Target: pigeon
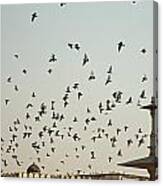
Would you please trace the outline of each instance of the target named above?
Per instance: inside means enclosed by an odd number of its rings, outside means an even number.
[[[34,22],[37,17],[38,17],[37,12],[33,12],[35,13],[32,13],[31,22]]]
[[[123,46],[124,48],[125,46],[125,45],[121,40],[118,44],[118,52],[121,52]]]

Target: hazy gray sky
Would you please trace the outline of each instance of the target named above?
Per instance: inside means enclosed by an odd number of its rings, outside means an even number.
[[[147,175],[147,171],[127,168],[117,166],[118,163],[143,157],[148,155],[149,135],[145,140],[145,144],[138,148],[138,143],[134,137],[140,127],[144,133],[150,134],[150,118],[148,112],[140,110],[136,105],[143,88],[146,92],[147,99],[140,101],[144,105],[149,103],[153,92],[153,22],[153,1],[140,1],[135,4],[129,2],[77,3],[67,3],[65,7],[60,7],[59,4],[40,4],[18,5],[3,5],[1,10],[2,61],[1,65],[2,83],[2,114],[1,112],[2,120],[2,136],[5,140],[5,149],[7,149],[12,133],[9,133],[8,127],[13,125],[13,121],[19,118],[21,122],[18,132],[18,137],[17,141],[20,145],[16,152],[19,160],[24,162],[19,168],[9,153],[2,152],[2,159],[7,159],[8,166],[4,168],[4,172],[23,171],[33,162],[46,167],[43,172],[52,173],[58,168],[62,174],[67,172],[74,173],[79,169],[87,173],[100,172],[109,172],[114,171],[132,173]],[[35,141],[41,142],[38,137],[38,133],[44,125],[51,127],[53,123],[51,119],[50,100],[56,100],[55,106],[56,111],[64,114],[65,118],[60,124],[58,121],[58,128],[62,134],[66,136],[63,141],[54,136],[54,144],[50,145],[49,139],[45,134],[46,147],[37,155],[30,144]],[[122,103],[117,105],[116,108],[107,115],[100,115],[98,109],[99,101],[104,103],[108,99],[113,100],[112,93],[116,91],[123,91]],[[121,127],[122,131],[117,138],[118,139],[116,147],[112,149],[110,140],[103,138],[94,143],[90,139],[100,127],[105,129],[111,139],[116,133],[116,129]],[[64,110],[62,100],[67,86],[72,87],[75,82],[79,82],[79,90],[84,94],[80,101],[77,100],[77,92],[75,89],[70,95],[69,101],[70,105]],[[48,113],[38,124],[33,120],[36,115],[42,101],[47,105]],[[97,121],[90,125],[87,131],[83,131],[84,122],[87,117],[91,117],[86,113],[87,106],[91,111],[90,115],[96,117]],[[75,142],[70,138],[67,137],[67,127],[73,126],[73,133],[77,132],[81,138],[81,142]],[[24,130],[24,124],[33,127],[32,132],[32,137],[28,139],[22,139],[22,134]],[[107,72],[111,64],[113,68],[112,79],[112,83],[107,86],[104,85],[107,77]],[[30,102],[34,104],[34,107],[28,111],[32,117],[29,121],[25,120],[25,115],[27,111],[26,106]],[[80,51],[72,50],[67,47],[68,42],[73,43],[79,43],[81,47]],[[123,41],[126,44],[121,53],[117,53],[117,45],[119,41]],[[89,56],[90,62],[84,67],[82,67],[82,61],[85,52]],[[49,64],[48,60],[53,52],[56,56],[58,61],[54,64]],[[93,69],[96,77],[96,81],[88,81],[88,77]],[[32,24],[30,21],[33,12],[38,12],[38,17]],[[96,160],[90,160],[90,151],[95,150]],[[131,95],[133,99],[133,104],[129,105],[124,104]],[[128,148],[125,142],[130,138],[135,142]],[[142,84],[141,80],[145,73],[149,80]],[[114,122],[111,128],[106,127],[110,118]],[[123,157],[117,157],[118,149],[122,149]],[[56,148],[56,153],[52,154],[50,150],[51,145]],[[11,100],[8,106],[4,106],[6,97]],[[77,124],[72,122],[74,115],[79,119]],[[124,125],[129,125],[128,133],[124,132]],[[145,55],[140,52],[143,47],[148,51]],[[52,75],[47,73],[49,67],[53,69]],[[7,78],[12,76],[12,82],[7,84]],[[81,151],[81,145],[86,145],[86,151]],[[113,156],[112,162],[108,163],[108,156]],[[18,86],[19,90],[17,93],[14,89],[14,85]],[[27,68],[27,74],[23,75],[22,70]],[[36,92],[36,98],[31,97],[32,92]],[[41,163],[37,163],[37,157],[41,157]],[[75,147],[79,147],[79,152],[75,153]],[[49,158],[45,157],[47,152],[52,156]],[[61,159],[65,161],[65,166],[60,163]],[[87,167],[90,163],[92,166],[92,171]],[[19,55],[18,60],[14,56],[15,53]],[[77,154],[81,155],[78,159],[74,156]],[[69,154],[69,158],[64,157],[66,153]]]

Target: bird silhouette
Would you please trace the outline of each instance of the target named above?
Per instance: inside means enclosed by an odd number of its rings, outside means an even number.
[[[138,147],[140,147],[143,143],[144,145],[145,140],[144,142],[144,138],[141,138],[138,142]]]
[[[88,64],[89,60],[89,59],[86,53],[84,55],[82,66],[85,66],[87,62]]]
[[[108,126],[112,126],[112,121],[113,120],[109,119]]]
[[[39,116],[36,116],[35,119],[36,122],[40,121],[40,120]]]
[[[73,48],[73,44],[72,43],[68,43],[68,46],[71,50]]]
[[[102,114],[102,113],[104,109],[102,105],[102,102],[100,102],[98,107],[99,107],[100,114]]]
[[[5,104],[7,107],[8,103],[9,105],[10,99],[5,99]]]
[[[145,74],[142,78],[142,82],[144,82],[148,80],[146,75]]]
[[[69,85],[66,89],[66,93],[71,93],[70,88],[70,87]],[[68,96],[68,95],[67,94],[67,96]]]
[[[87,108],[87,113],[91,113],[90,109],[89,108],[88,106]]]
[[[7,80],[8,83],[11,83],[12,78],[10,77],[8,77]]]
[[[78,100],[80,100],[83,95],[83,93],[82,92],[78,92]]]
[[[14,56],[17,60],[19,57],[19,55],[18,54],[14,54]]]
[[[96,121],[96,118],[95,117],[91,117],[90,121],[91,120],[92,121]]]
[[[80,46],[77,42],[74,46],[74,47],[78,52],[80,50]]]
[[[65,3],[60,3],[60,6],[63,7],[67,4]]]
[[[129,98],[126,102],[127,105],[132,103],[132,97],[129,97]]]
[[[64,103],[64,108],[66,108],[69,103],[66,101]]]
[[[26,107],[28,110],[28,108],[32,108],[33,106],[33,104],[29,103],[28,103]]]
[[[146,49],[142,48],[144,49],[141,49],[141,53],[144,54],[146,54],[147,50],[146,52]]]
[[[138,131],[138,133],[143,133],[141,128],[139,128]]]
[[[111,75],[108,75],[106,81],[105,82],[105,86],[109,84],[107,83],[111,83],[112,82],[111,77]]]
[[[127,146],[129,147],[132,143],[133,145],[133,140],[132,139],[128,139],[127,142]]]
[[[93,71],[91,71],[91,73],[88,79],[90,81],[91,80],[95,80],[96,79]]]
[[[122,129],[117,128],[117,136],[120,134],[121,130]]]
[[[0,160],[2,161],[5,167],[9,166],[8,165],[7,160],[5,159]]]
[[[27,138],[25,137],[29,138],[31,138],[29,137],[33,134],[30,132],[24,132],[23,135],[23,139]]]
[[[95,152],[93,151],[91,151],[91,159],[96,159],[95,156]]]
[[[73,88],[74,89],[78,89],[79,83],[74,83]]]
[[[141,106],[140,100],[138,100],[137,105],[137,106]]]
[[[35,92],[33,92],[32,95],[33,98],[37,97],[36,96]]]
[[[50,63],[53,62],[57,61],[57,59],[55,55],[56,54],[52,54],[51,58],[49,60]]]
[[[123,47],[125,47],[125,45],[121,40],[118,44],[118,52],[121,52]]]
[[[126,133],[129,127],[128,126],[124,126],[124,130]]]
[[[37,17],[38,17],[37,12],[33,12],[35,13],[32,13],[31,20],[31,22],[34,22]]]
[[[110,99],[106,100],[106,111],[111,111],[112,110],[110,104],[110,100],[108,100]]]
[[[112,157],[110,155],[108,158],[109,163],[111,163],[112,159]]]
[[[140,95],[141,100],[142,99],[146,99],[145,92],[145,90],[143,90]]]
[[[14,89],[15,91],[19,91],[17,84],[16,86],[15,84]]]
[[[122,153],[121,149],[120,149],[117,154],[119,157],[122,157]]]
[[[110,66],[108,71],[106,72],[109,74],[113,73],[112,72],[112,66]]]
[[[25,69],[24,68],[22,72],[25,74],[27,74],[27,70]]]
[[[63,98],[62,97],[63,101],[67,101],[68,97],[68,94],[66,94],[65,94]],[[71,92],[70,91],[70,89],[68,89],[69,92],[67,93]],[[68,90],[66,90],[66,91],[67,91]]]
[[[80,141],[80,138],[76,132],[73,136],[74,141]]]
[[[52,69],[48,69],[48,73],[51,74],[52,73]]]
[[[85,120],[86,125],[89,125],[90,121],[89,117],[88,119],[87,117]]]
[[[78,121],[76,115],[73,120],[73,122],[77,122]]]

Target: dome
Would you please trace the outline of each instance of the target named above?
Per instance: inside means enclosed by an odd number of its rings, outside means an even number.
[[[30,173],[40,173],[41,172],[39,167],[34,163],[28,167],[27,171],[28,175]]]

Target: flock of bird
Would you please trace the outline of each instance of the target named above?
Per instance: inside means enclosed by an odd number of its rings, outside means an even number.
[[[104,127],[100,127],[97,123],[100,116],[107,115],[115,109],[118,105],[123,104],[127,106],[134,104],[133,97],[129,96],[125,103],[122,100],[123,92],[119,90],[112,93],[112,98],[97,103],[98,114],[94,114],[89,106],[87,106],[85,112],[87,116],[83,121],[79,121],[78,116],[73,112],[72,123],[67,123],[67,127],[62,127],[62,122],[67,120],[64,110],[68,108],[71,103],[68,97],[76,95],[76,102],[80,101],[81,103],[83,97],[85,96],[79,82],[74,82],[73,84],[66,87],[62,98],[63,108],[63,112],[57,112],[56,104],[57,100],[49,100],[49,102],[41,102],[39,108],[33,117],[33,109],[35,106],[33,102],[28,102],[25,106],[26,111],[23,117],[26,121],[24,124],[21,120],[21,117],[17,117],[8,128],[10,136],[9,142],[5,140],[5,136],[1,136],[2,168],[1,172],[4,172],[9,163],[6,157],[9,156],[15,161],[17,166],[20,167],[24,166],[24,162],[17,152],[19,148],[19,142],[21,141],[26,142],[31,145],[29,146],[37,156],[37,162],[41,167],[43,171],[48,165],[42,164],[42,159],[52,157],[58,149],[55,145],[55,141],[60,141],[64,144],[69,140],[76,145],[72,152],[75,156],[75,158],[80,159],[82,153],[87,151],[88,146],[82,142],[82,132],[93,131],[88,138],[95,146],[98,141],[107,142],[110,146],[110,148],[116,148],[116,154],[106,154],[108,166],[113,162],[115,156],[121,158],[125,153],[121,147],[117,146],[118,141],[121,140],[121,135],[128,135],[130,131],[130,126],[126,124],[115,128],[113,119],[109,118]],[[128,138],[124,143],[129,148],[136,143],[138,148],[144,147],[148,135],[138,126],[137,130],[132,138]],[[87,166],[90,171],[93,169],[93,161],[100,161],[97,156],[96,152],[93,148],[89,153],[90,162]],[[112,81],[113,70],[114,66],[110,65],[103,85],[107,87]],[[81,47],[79,42],[74,43],[68,42],[66,47],[70,50],[80,51]],[[82,68],[87,68],[87,64],[91,63],[88,53],[84,53],[81,65]],[[123,41],[119,41],[115,47],[118,54],[122,53],[126,45]],[[136,106],[141,107],[141,100],[147,99],[145,88],[140,93]],[[66,165],[67,160],[72,157],[69,153],[65,153],[65,157],[60,159],[60,164]],[[39,17],[38,12],[33,12],[31,16],[31,23],[34,24]],[[92,70],[87,80],[90,81],[98,81],[93,70]],[[56,55],[52,54],[47,61],[50,63],[56,63],[58,59]],[[5,108],[9,107],[13,100],[7,97],[4,101]],[[50,115],[51,123],[45,124],[42,123],[42,119],[46,117]],[[148,82],[148,78],[146,74],[143,74],[140,83]],[[31,95],[32,99],[37,99],[37,92],[32,91]],[[13,79],[10,75],[7,79],[7,83],[12,85]],[[145,55],[147,52],[145,48],[140,49],[140,54]],[[77,131],[76,127],[79,123],[83,123],[80,131]],[[21,73],[26,76],[29,72],[24,68]],[[34,128],[39,125],[41,129],[34,133]],[[14,91],[20,91],[18,85],[14,85]],[[14,54],[14,59],[19,59],[19,54]],[[60,3],[60,7],[65,7],[67,3]],[[92,131],[91,125],[98,126]],[[84,171],[83,170],[77,169],[78,174]],[[50,75],[52,72],[52,68],[47,71]],[[32,136],[35,136],[36,140],[32,141]],[[56,172],[60,172],[60,168],[56,168]],[[111,128],[115,133],[110,133]],[[36,126],[32,123],[36,123]],[[50,149],[46,147],[50,147]]]

